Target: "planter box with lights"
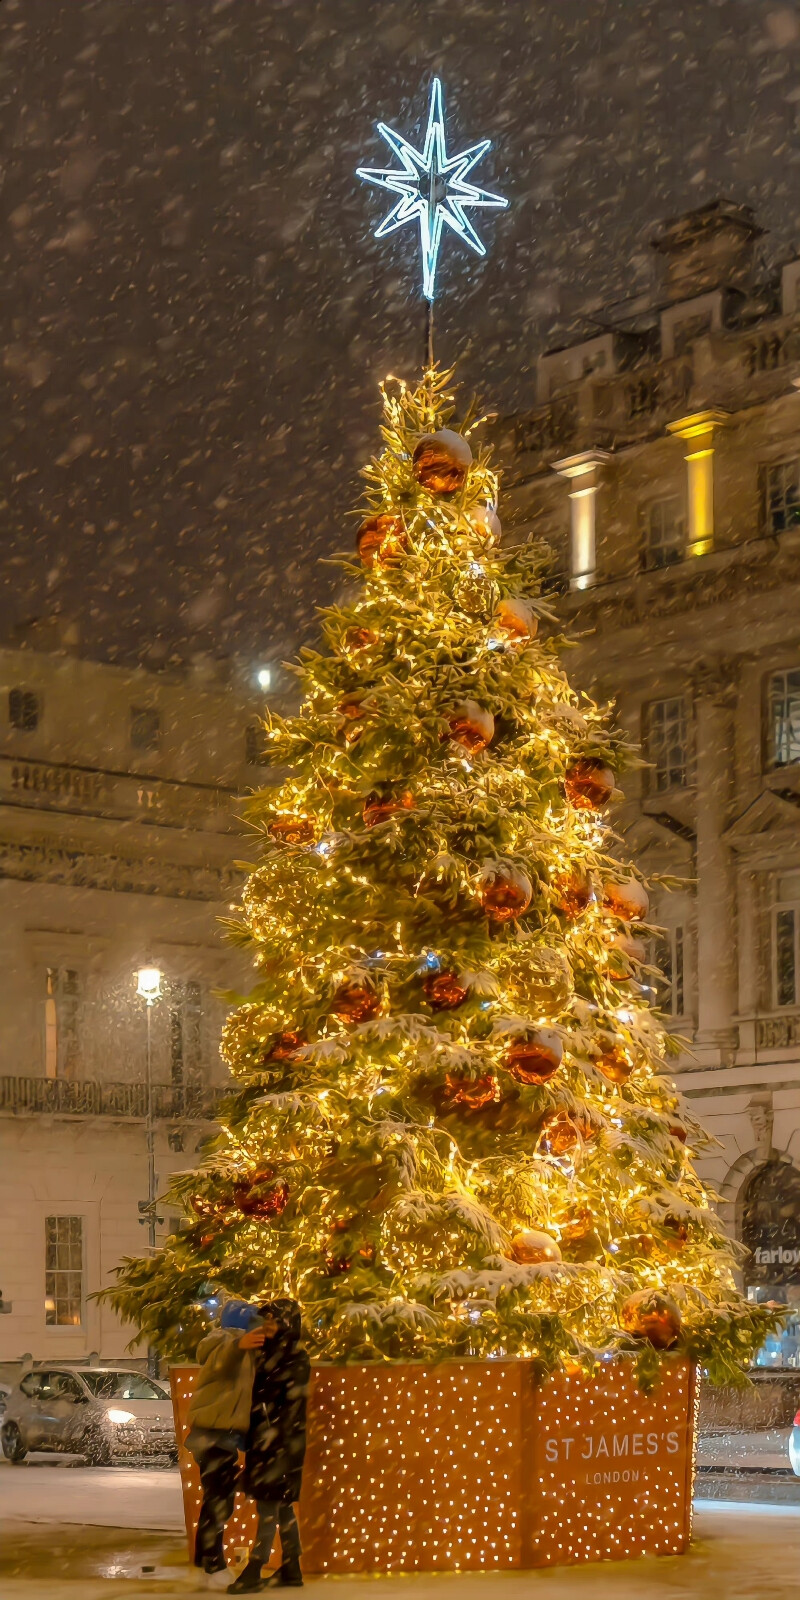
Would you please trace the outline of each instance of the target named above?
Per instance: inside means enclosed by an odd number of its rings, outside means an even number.
[[[684,1358],[666,1358],[659,1387],[647,1396],[637,1388],[631,1360],[620,1359],[602,1369],[595,1379],[561,1373],[541,1384],[531,1360],[503,1360],[313,1368],[308,1424],[308,1448],[300,1509],[304,1570],[310,1573],[524,1569],[685,1551],[690,1540],[697,1397],[696,1371]],[[191,1550],[200,1502],[199,1474],[183,1443],[195,1368],[179,1367],[171,1370],[187,1527]],[[250,1543],[255,1529],[255,1505],[239,1497],[225,1537],[228,1556]]]

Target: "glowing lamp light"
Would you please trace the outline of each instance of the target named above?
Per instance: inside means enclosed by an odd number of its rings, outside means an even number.
[[[269,666],[265,666],[258,669],[256,673],[256,681],[259,688],[266,691],[271,687],[272,681],[272,670]]]
[[[419,152],[406,140],[383,123],[378,123],[378,130],[401,165],[400,169],[356,169],[359,178],[400,196],[392,210],[375,231],[375,238],[383,238],[408,223],[418,221],[423,275],[423,297],[433,302],[439,250],[444,226],[450,228],[460,240],[481,257],[486,255],[486,247],[465,213],[465,207],[505,209],[510,202],[465,180],[490,147],[491,141],[483,140],[455,156],[447,156],[442,86],[438,77],[431,84],[428,121],[423,149]]]
[[[109,1419],[113,1424],[122,1426],[132,1423],[136,1420],[134,1414],[124,1409],[110,1408],[107,1413]]]
[[[149,966],[139,969],[136,975],[137,983],[137,995],[151,1005],[161,998],[161,985],[162,973],[156,966]]]

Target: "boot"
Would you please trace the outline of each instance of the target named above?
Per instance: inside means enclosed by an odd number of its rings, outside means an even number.
[[[262,1561],[251,1556],[240,1574],[227,1588],[227,1593],[236,1594],[260,1592],[266,1585],[261,1577]]]
[[[298,1587],[303,1586],[303,1579],[298,1557],[289,1557],[266,1581],[264,1587],[272,1587],[287,1586]]]

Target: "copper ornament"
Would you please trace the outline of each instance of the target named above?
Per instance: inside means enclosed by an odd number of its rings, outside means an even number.
[[[633,1063],[620,1045],[606,1048],[595,1062],[599,1071],[611,1082],[618,1085],[624,1084],[630,1077],[634,1069]]]
[[[530,604],[520,597],[508,596],[499,601],[495,613],[495,623],[497,630],[501,633],[513,644],[523,644],[534,638],[538,630],[538,620]]]
[[[532,898],[532,885],[526,874],[515,866],[510,865],[497,869],[488,869],[481,878],[479,889],[480,900],[486,914],[494,921],[502,923],[519,917],[527,910]]]
[[[289,845],[303,845],[313,841],[315,834],[314,826],[310,819],[301,816],[285,815],[274,818],[269,825],[269,833],[274,839]]]
[[[397,559],[407,547],[407,538],[403,521],[401,517],[386,513],[371,516],[362,522],[357,532],[357,547],[358,553],[365,567],[370,570],[377,564],[386,565]]]
[[[461,985],[457,973],[451,970],[430,974],[424,981],[423,990],[433,1010],[449,1010],[458,1008],[468,998],[468,990]]]
[[[364,825],[368,828],[376,826],[403,811],[413,809],[415,802],[414,796],[409,789],[392,793],[373,793],[366,800],[363,810]]]
[[[536,1029],[515,1038],[505,1053],[504,1066],[511,1076],[524,1085],[541,1085],[553,1077],[561,1064],[563,1056],[563,1046],[558,1034],[546,1029]]]
[[[649,909],[649,898],[645,889],[636,879],[625,882],[610,880],[604,884],[603,893],[604,905],[613,913],[627,922],[645,919]]]
[[[270,1047],[266,1061],[295,1061],[307,1042],[303,1034],[293,1031],[285,1031],[278,1035]]]
[[[559,912],[573,922],[586,911],[592,899],[592,886],[588,875],[579,869],[575,869],[569,873],[556,878],[553,886],[557,894],[556,907]]]
[[[615,789],[615,774],[601,759],[587,756],[576,761],[567,769],[564,780],[567,797],[573,806],[579,809],[602,809],[607,805]]]
[[[511,1256],[517,1263],[527,1265],[546,1263],[555,1263],[561,1261],[561,1250],[556,1240],[545,1232],[531,1229],[521,1229],[513,1237],[511,1243]]]
[[[424,435],[419,441],[413,453],[412,464],[414,475],[420,484],[434,494],[451,494],[462,488],[473,459],[472,450],[467,440],[453,430],[445,428],[433,434]]]
[[[451,739],[472,754],[479,753],[489,745],[494,735],[495,725],[493,714],[472,700],[467,700],[456,707],[448,719],[448,723]]]
[[[379,1013],[381,1001],[380,995],[373,989],[357,982],[342,984],[334,995],[331,1004],[331,1012],[349,1025],[356,1025],[370,1020]]]
[[[486,1073],[476,1078],[471,1078],[455,1073],[447,1072],[446,1077],[443,1098],[445,1106],[462,1106],[470,1110],[481,1110],[494,1101],[496,1093],[496,1081],[492,1073]]]
[[[668,1295],[654,1289],[643,1289],[633,1293],[621,1307],[620,1320],[623,1329],[638,1338],[646,1339],[656,1349],[663,1350],[671,1348],[680,1336],[682,1322],[680,1310],[674,1300]]]

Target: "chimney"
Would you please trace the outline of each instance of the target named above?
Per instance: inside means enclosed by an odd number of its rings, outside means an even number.
[[[766,231],[757,225],[752,207],[721,198],[698,209],[667,221],[651,241],[652,247],[664,258],[666,295],[670,302],[687,301],[707,291],[718,288],[749,289],[753,275],[755,243]]]

